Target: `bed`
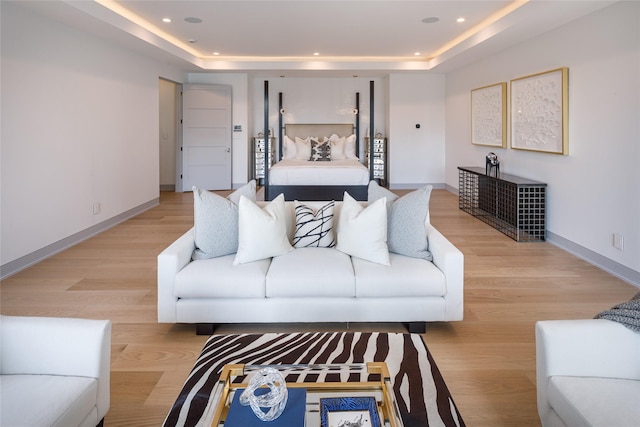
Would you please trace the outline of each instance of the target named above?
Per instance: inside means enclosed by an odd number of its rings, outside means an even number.
[[[369,181],[373,179],[373,163],[368,167],[358,158],[360,133],[359,93],[355,93],[355,123],[331,124],[283,124],[283,94],[279,92],[279,139],[279,154],[275,157],[279,160],[265,171],[264,184],[265,200],[272,200],[280,194],[284,194],[286,200],[322,201],[327,200],[343,200],[345,190],[356,200],[366,201]],[[269,81],[264,81],[264,135],[269,134]],[[373,144],[374,81],[370,81],[370,144]],[[266,157],[270,151],[269,147],[265,147],[265,164],[269,164]],[[303,141],[311,145],[300,150]],[[326,143],[329,147],[322,148],[322,143]],[[270,138],[265,138],[267,146]]]
[[[359,147],[353,124],[286,124],[279,148],[279,161],[270,168],[265,185],[265,198],[271,200],[283,192],[286,200],[342,200],[345,191],[358,200],[366,200],[368,184],[370,180],[369,170],[358,158]],[[313,146],[330,148],[319,156],[317,150],[313,150]]]

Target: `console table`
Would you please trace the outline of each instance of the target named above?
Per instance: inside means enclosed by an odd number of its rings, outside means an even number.
[[[516,241],[544,241],[546,228],[546,188],[547,184],[507,174],[501,174],[497,176],[487,175],[484,168],[476,167],[459,167],[459,208],[490,225]]]

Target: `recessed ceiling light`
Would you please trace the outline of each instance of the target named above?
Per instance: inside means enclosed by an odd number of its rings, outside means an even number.
[[[198,42],[197,41],[197,39],[191,38],[187,40],[189,41],[188,42],[193,44],[194,43]]]
[[[465,22],[465,18],[464,17],[460,17],[458,18],[457,18],[456,22],[461,23]]]
[[[429,17],[422,19],[421,23],[422,22],[428,24],[435,23],[439,21],[439,18],[437,17]]]
[[[162,21],[166,23],[170,23],[171,21],[171,19],[169,18],[163,18]]]
[[[194,24],[198,23],[202,23],[202,19],[195,17],[186,17],[184,20],[189,23],[193,23]]]
[[[420,56],[420,52],[416,52],[415,51],[414,56]]]
[[[318,52],[314,52],[313,54],[314,56],[318,56],[321,54]]]
[[[216,56],[221,54],[218,52],[213,52],[213,55],[217,55]]]

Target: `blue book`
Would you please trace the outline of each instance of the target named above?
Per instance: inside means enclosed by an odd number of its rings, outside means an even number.
[[[240,402],[240,396],[244,390],[240,389],[236,390],[234,397],[224,424],[225,427],[304,427],[305,423],[306,395],[306,389],[302,388],[288,388],[288,399],[283,413],[277,418],[271,421],[261,421],[254,413],[250,406],[243,406]]]

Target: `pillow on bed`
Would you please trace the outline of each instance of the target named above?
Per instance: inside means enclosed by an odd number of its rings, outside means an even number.
[[[331,147],[331,160],[342,160],[346,159],[345,150],[346,137],[340,137],[336,134],[332,134],[328,139],[330,143]]]
[[[345,157],[348,159],[358,159],[358,153],[356,153],[356,143],[355,134],[351,135],[345,139],[345,149],[344,147]]]
[[[239,203],[238,249],[232,265],[241,264],[286,254],[294,249],[288,240],[286,222],[286,211],[284,195],[281,194],[262,208],[246,197],[241,197]]]
[[[335,234],[333,225],[335,201],[332,201],[324,205],[314,212],[312,208],[295,200],[295,207],[296,227],[292,245],[297,248],[306,247],[317,247],[330,248],[335,246]]]
[[[284,141],[283,148],[283,159],[295,159],[296,157],[296,146],[295,141],[294,141],[290,138],[288,136],[284,135],[283,140]]]
[[[193,187],[194,203],[194,239],[196,247],[192,255],[193,260],[213,258],[235,253],[238,248],[238,205],[241,195],[251,200],[256,201],[256,182],[253,180],[235,191],[226,198],[209,191]]]
[[[306,139],[302,139],[298,137],[295,137],[295,145],[296,151],[295,158],[298,160],[309,160],[311,153],[311,138],[307,137]]]
[[[428,249],[428,242],[425,223],[428,222],[430,197],[432,186],[428,185],[400,197],[383,187],[379,186],[375,181],[370,181],[368,189],[368,202],[372,203],[383,198],[387,200],[387,226],[388,234],[387,243],[390,252],[412,257],[425,259],[429,261],[434,260]]]
[[[336,249],[349,255],[383,265],[390,265],[389,254],[387,243],[387,217],[386,198],[379,199],[365,208],[345,191],[343,203],[338,220],[337,239]]]
[[[308,160],[313,161],[331,161],[331,148],[330,141],[319,142],[312,139],[311,142],[311,152],[310,156]]]

